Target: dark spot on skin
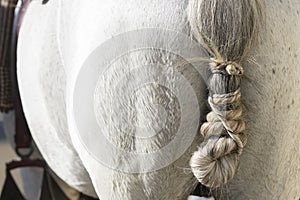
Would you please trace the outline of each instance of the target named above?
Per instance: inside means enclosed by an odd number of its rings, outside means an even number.
[[[290,51],[291,49],[289,46],[288,50]]]
[[[43,5],[47,3],[49,0],[43,0],[42,3]]]
[[[282,3],[282,0],[279,0],[280,3]]]
[[[275,74],[275,69],[272,69],[272,73]]]
[[[290,105],[288,105],[287,107],[289,110],[290,106]]]

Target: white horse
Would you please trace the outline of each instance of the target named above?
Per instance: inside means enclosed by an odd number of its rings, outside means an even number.
[[[153,51],[124,51],[136,48],[143,48],[150,43],[155,47],[157,41],[168,45],[165,39],[170,40],[173,32],[188,34],[188,24],[185,17],[188,1],[173,0],[163,1],[159,0],[129,1],[115,0],[92,1],[51,0],[43,6],[40,1],[32,1],[25,16],[20,32],[18,50],[18,75],[20,91],[25,114],[33,137],[41,153],[54,172],[69,185],[86,194],[104,199],[186,199],[197,183],[189,168],[189,158],[200,142],[200,135],[195,135],[199,126],[199,116],[203,117],[201,107],[206,102],[205,83],[199,74],[203,73],[200,68],[181,68],[179,74],[172,76],[178,79],[180,85],[170,86],[169,98],[176,96],[178,101],[168,106],[173,113],[172,120],[181,125],[177,128],[184,133],[191,132],[187,140],[176,136],[171,138],[167,135],[175,125],[167,127],[165,134],[148,144],[151,136],[142,134],[146,131],[150,132],[162,126],[169,113],[162,111],[158,96],[160,91],[156,85],[153,91],[149,85],[155,82],[168,87],[166,77],[160,77],[164,72],[164,65],[174,66],[179,59],[176,55],[178,48],[175,40],[175,52]],[[300,26],[299,22],[300,2],[266,0],[266,25],[261,32],[261,37],[257,47],[253,49],[248,63],[244,63],[245,73],[248,78],[243,80],[242,90],[246,111],[248,142],[240,161],[240,168],[234,179],[227,184],[226,189],[229,199],[298,199],[300,195],[300,147],[299,143],[300,97],[298,93],[300,86],[299,68],[300,56],[299,42]],[[132,137],[117,134],[122,130],[129,127],[98,127],[94,124],[106,125],[107,120],[115,121],[122,118],[125,111],[122,102],[117,101],[121,95],[127,96],[122,91],[131,92],[136,101],[135,105],[139,118],[140,140],[132,141]],[[105,138],[127,152],[133,149],[140,155],[149,154],[133,159],[128,155],[129,164],[113,147],[111,152],[106,150]],[[128,76],[135,79],[140,87],[138,91],[128,91],[126,84],[134,84],[121,76]],[[97,81],[99,70],[92,71],[89,66],[96,66],[105,64],[110,66]],[[171,145],[172,152],[167,151],[162,155],[149,156],[151,152]],[[161,66],[154,70],[150,67],[141,71],[137,68],[150,64]],[[179,120],[175,112],[178,105],[183,109]],[[203,51],[195,49],[189,56],[194,57]],[[80,93],[89,94],[94,91],[95,95],[80,97]],[[179,34],[178,38],[186,43],[186,38]],[[94,116],[91,111],[94,105],[97,109]],[[105,130],[113,130],[106,136]],[[96,90],[90,91],[89,86],[93,86]],[[149,119],[153,126],[147,127]],[[147,79],[157,76],[157,80]],[[118,105],[121,113],[116,113]],[[119,56],[108,59],[110,55]],[[168,145],[172,139],[177,141]],[[149,140],[144,142],[143,137]]]

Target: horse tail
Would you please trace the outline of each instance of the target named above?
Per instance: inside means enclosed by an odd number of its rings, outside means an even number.
[[[239,163],[239,159],[248,138],[244,132],[245,128],[245,124],[242,113],[243,109],[240,86],[244,71],[241,64],[246,58],[248,53],[254,46],[257,41],[258,32],[264,20],[264,2],[260,0],[189,0],[187,15],[192,33],[196,40],[206,48],[211,58],[209,65],[210,69],[210,75],[207,82],[209,93],[208,101],[212,111],[206,115],[207,121],[200,128],[201,133],[204,137],[204,140],[192,157],[190,161],[191,168],[196,178],[204,185],[210,187],[218,187],[228,182],[235,174],[238,168]]]

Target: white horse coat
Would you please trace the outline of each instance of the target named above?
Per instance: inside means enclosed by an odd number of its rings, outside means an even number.
[[[45,6],[38,1],[33,1],[28,10],[21,29],[18,48],[18,76],[21,96],[26,117],[34,139],[43,156],[51,168],[65,181],[71,186],[89,195],[95,195],[92,184],[100,199],[186,199],[197,182],[188,168],[188,161],[200,140],[200,135],[195,136],[195,140],[179,159],[155,171],[146,173],[128,173],[116,170],[100,163],[84,143],[79,133],[73,111],[74,101],[73,96],[80,70],[87,58],[98,46],[120,34],[138,29],[153,28],[176,31],[188,35],[188,27],[185,15],[187,1],[174,0],[162,1],[158,0],[130,1],[113,0],[92,1],[50,0]],[[300,58],[299,42],[300,26],[299,22],[300,2],[267,0],[266,12],[267,18],[266,25],[263,29],[258,47],[254,49],[249,63],[243,63],[247,79],[243,80],[242,86],[243,100],[246,105],[247,134],[249,134],[248,143],[241,158],[239,171],[233,180],[228,185],[230,199],[297,199],[300,195],[300,147],[299,142],[300,98],[298,92],[300,88],[299,66]],[[205,85],[200,75],[188,68],[181,71],[193,87],[199,108],[205,103]],[[155,57],[149,51],[142,54],[133,54],[115,61],[115,67],[126,69],[129,65],[131,57],[134,65],[138,66],[150,60],[136,59],[143,57]],[[195,131],[199,125],[199,119],[184,118],[183,125],[190,124]],[[167,53],[162,56],[165,64],[174,65],[172,61],[176,56]],[[138,98],[146,94],[144,102],[151,98],[151,93],[147,91]],[[179,90],[184,94],[189,89],[179,85]],[[186,109],[192,112],[195,105],[191,103]],[[149,146],[140,146],[136,150],[145,151]],[[120,145],[129,145],[130,141],[119,141]],[[142,112],[141,119],[148,119],[146,114]],[[108,98],[110,94],[107,90],[103,95]],[[158,92],[158,87],[154,87],[154,92]],[[112,75],[106,79],[114,79]],[[150,119],[155,118],[150,113]],[[137,109],[142,110],[144,105]]]

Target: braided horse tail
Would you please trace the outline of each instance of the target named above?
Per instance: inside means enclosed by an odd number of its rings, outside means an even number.
[[[239,162],[239,158],[248,138],[244,135],[245,125],[242,114],[243,106],[242,107],[240,85],[242,76],[244,71],[240,63],[244,60],[248,53],[254,45],[258,35],[259,28],[264,20],[263,13],[264,4],[262,0],[189,0],[187,14],[192,33],[198,42],[206,48],[211,57],[210,68],[210,76],[207,82],[209,93],[208,101],[212,111],[206,115],[207,121],[200,128],[201,133],[204,137],[204,141],[193,155],[190,161],[191,168],[196,178],[204,185],[208,187],[218,187],[228,182],[235,174],[237,170]]]

